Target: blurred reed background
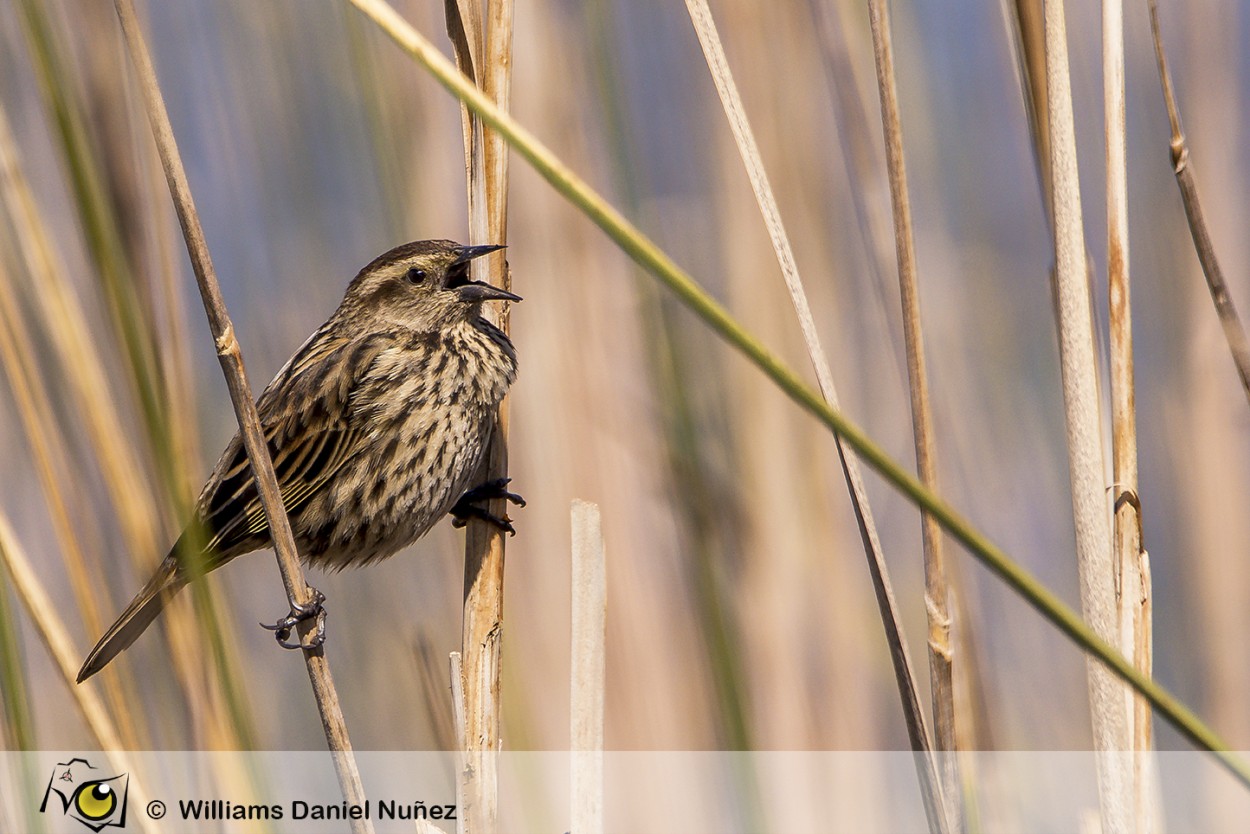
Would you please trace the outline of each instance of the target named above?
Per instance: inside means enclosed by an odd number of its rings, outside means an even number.
[[[569,501],[578,496],[601,504],[608,557],[607,743],[610,749],[903,749],[907,743],[888,658],[831,437],[639,271],[520,161],[512,166],[509,260],[521,296],[511,321],[523,368],[513,395],[511,473],[528,501],[509,546],[503,692],[505,749],[567,748]],[[109,3],[17,0],[0,5],[1,209],[0,506],[82,656],[165,552],[234,422]],[[459,104],[346,4],[292,0],[147,3],[147,31],[212,253],[257,391],[337,303],[348,280],[377,253],[408,239],[466,236]],[[894,4],[896,49],[943,493],[1075,606],[1077,586],[1050,274],[1052,252],[1002,11],[987,3]],[[1250,748],[1250,658],[1242,648],[1250,621],[1250,417],[1195,260],[1167,158],[1168,135],[1143,3],[1126,7],[1131,240],[1142,502],[1155,582],[1155,674],[1241,749]],[[795,368],[808,366],[771,248],[682,3],[532,0],[517,7],[513,113],[620,207]],[[879,149],[880,125],[864,4],[718,0],[712,5],[805,279],[846,410],[899,460],[913,460],[892,253],[867,245],[853,207],[855,191],[889,232],[881,155],[845,159],[838,131],[859,131]],[[100,677],[125,742],[133,748],[319,749],[325,744],[298,657],[281,653],[258,626],[287,608],[271,555],[231,563]],[[357,749],[442,749],[450,744],[446,654],[459,645],[462,534],[445,523],[405,553],[367,571],[309,577],[329,597],[330,658]],[[982,744],[1005,749],[1084,749],[1091,744],[1083,658],[1075,648],[963,554],[953,555],[966,630],[976,647]],[[1164,30],[1208,217],[1235,299],[1247,306],[1245,63],[1250,17],[1236,1],[1163,7]],[[91,737],[27,616],[0,573],[5,748],[81,749]],[[1069,24],[1089,247],[1097,275],[1106,275],[1098,10],[1071,3]],[[870,475],[870,492],[918,663],[925,633],[918,511]],[[405,1],[395,7],[425,34],[446,46],[442,3]],[[223,638],[216,647],[198,631],[215,620]],[[1162,726],[1159,747],[1187,747]],[[1105,334],[1105,288],[1094,301]]]

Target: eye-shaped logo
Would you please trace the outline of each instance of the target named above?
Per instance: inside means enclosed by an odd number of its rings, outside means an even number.
[[[85,759],[75,758],[68,762],[57,764],[50,779],[40,809],[41,814],[46,812],[49,799],[55,793],[61,801],[65,815],[77,820],[92,830],[98,832],[107,827],[123,828],[125,824],[128,780],[128,773],[106,778]]]

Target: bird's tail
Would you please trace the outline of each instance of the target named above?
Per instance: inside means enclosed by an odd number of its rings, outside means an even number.
[[[186,574],[179,570],[176,558],[171,554],[162,561],[156,572],[90,652],[77,676],[77,682],[81,683],[100,670],[121,652],[130,646],[152,623],[175,593],[186,584]]]

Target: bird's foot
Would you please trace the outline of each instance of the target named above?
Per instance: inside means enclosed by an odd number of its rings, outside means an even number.
[[[507,491],[506,487],[511,478],[499,478],[479,485],[465,492],[449,512],[454,516],[453,526],[458,528],[465,526],[470,518],[477,518],[490,523],[511,535],[515,535],[516,531],[507,515],[498,516],[476,503],[493,499],[503,499],[521,507],[525,506],[526,502],[520,495]]]
[[[315,649],[324,644],[326,637],[326,628],[325,624],[327,613],[323,605],[326,598],[320,591],[310,586],[313,596],[311,601],[305,605],[293,604],[289,614],[272,625],[261,624],[263,628],[275,632],[275,640],[285,649]],[[293,642],[289,639],[293,629],[301,623],[315,617],[316,626],[305,642],[298,639]]]

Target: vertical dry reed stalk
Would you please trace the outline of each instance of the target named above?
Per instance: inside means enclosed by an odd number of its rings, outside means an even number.
[[[465,725],[463,743],[469,757],[462,774],[466,781],[461,809],[464,829],[472,834],[490,834],[497,829],[497,775],[492,756],[501,749],[501,710],[500,697],[503,615],[504,533],[496,526],[476,518],[468,523],[466,534],[464,598],[462,636],[462,664]],[[480,0],[446,0],[445,13],[459,69],[505,112],[509,106],[511,85],[513,0],[486,0],[484,15]],[[504,244],[507,239],[507,144],[463,104],[462,123],[466,158],[470,244]],[[506,398],[499,406],[496,426],[487,452],[482,481],[507,478],[508,456],[509,404]],[[512,285],[505,257],[495,254],[473,265],[476,278],[507,289]],[[493,501],[489,511],[502,517],[508,508],[502,499]],[[498,324],[508,334],[508,314],[505,309]]]
[[[1050,161],[1060,355],[1082,608],[1091,628],[1105,641],[1116,643],[1118,631],[1114,570],[1103,469],[1100,414],[1096,375],[1097,367],[1080,196],[1074,120],[1063,2],[1045,3],[1044,18]],[[1132,829],[1131,773],[1124,765],[1123,751],[1129,749],[1128,695],[1124,686],[1107,668],[1091,659],[1088,663],[1090,701],[1096,750],[1104,834],[1128,834]]]

